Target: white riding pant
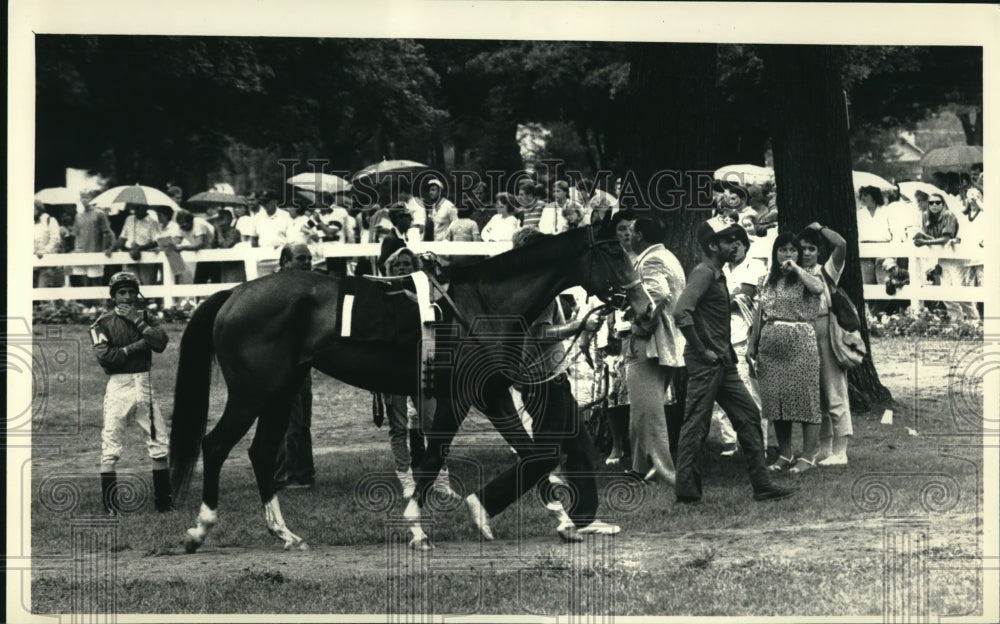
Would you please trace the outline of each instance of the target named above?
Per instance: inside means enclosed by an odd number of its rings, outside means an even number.
[[[148,451],[153,463],[154,469],[167,467],[167,459],[169,447],[170,426],[165,420],[156,401],[150,381],[150,372],[110,375],[106,391],[103,410],[103,416],[101,472],[113,472],[123,447],[122,442],[128,422],[133,418],[146,434]]]

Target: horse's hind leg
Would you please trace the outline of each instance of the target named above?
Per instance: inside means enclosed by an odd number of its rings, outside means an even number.
[[[285,550],[295,547],[304,550],[308,547],[303,540],[288,529],[283,518],[275,489],[274,476],[279,446],[283,444],[290,414],[290,401],[299,399],[298,394],[294,398],[272,402],[268,413],[270,418],[261,417],[254,439],[248,453],[252,464],[264,509],[268,531],[283,541]]]
[[[185,549],[188,553],[192,553],[203,544],[208,533],[217,523],[217,513],[219,494],[219,482],[222,465],[233,447],[247,433],[255,418],[254,413],[231,396],[227,403],[222,417],[215,427],[202,441],[203,467],[203,501],[197,519],[197,526],[188,530],[184,541]]]

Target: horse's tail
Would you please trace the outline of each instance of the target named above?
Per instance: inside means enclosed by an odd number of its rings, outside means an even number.
[[[212,362],[214,353],[213,337],[214,323],[219,310],[232,294],[231,289],[213,294],[200,304],[191,317],[181,339],[174,398],[172,422],[169,449],[171,482],[175,497],[179,500],[186,492],[194,465],[199,453],[207,424]]]

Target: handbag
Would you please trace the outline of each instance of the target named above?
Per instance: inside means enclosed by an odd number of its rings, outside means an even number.
[[[860,332],[860,318],[853,302],[844,290],[822,269],[824,284],[831,302],[829,325],[830,341],[833,353],[842,369],[847,370],[855,368],[861,364],[867,353],[867,349]]]

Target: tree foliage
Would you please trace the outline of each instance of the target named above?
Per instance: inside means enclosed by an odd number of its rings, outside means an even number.
[[[439,83],[420,46],[409,40],[361,40],[41,35],[37,39],[37,140],[36,185],[60,185],[65,166],[88,168],[109,175],[113,184],[140,181],[159,186],[174,178],[191,194],[207,187],[206,173],[234,167],[226,156],[242,150],[262,150],[274,158],[328,158],[335,169],[360,168],[371,161],[420,148],[447,113],[432,104]],[[268,183],[280,182],[281,169],[275,166]]]

